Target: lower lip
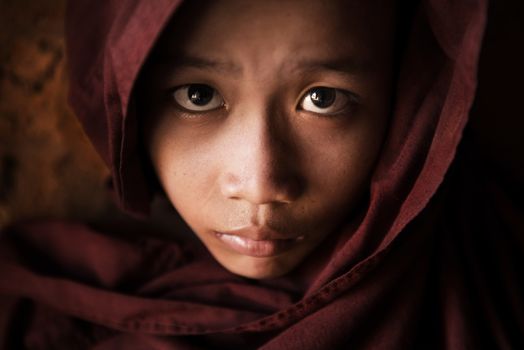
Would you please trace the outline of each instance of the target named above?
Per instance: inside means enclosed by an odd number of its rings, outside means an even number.
[[[261,240],[254,240],[236,235],[232,235],[216,232],[215,233],[216,237],[229,248],[243,255],[255,257],[270,257],[279,255],[289,250],[300,241],[304,238],[302,236],[297,238],[291,239]]]

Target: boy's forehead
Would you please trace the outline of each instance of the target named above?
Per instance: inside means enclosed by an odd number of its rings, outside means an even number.
[[[332,0],[328,1],[300,0],[280,0],[258,1],[232,0],[194,0],[186,2],[181,6],[172,22],[170,31],[188,35],[197,36],[202,30],[212,28],[216,29],[212,35],[227,35],[234,38],[249,38],[254,36],[269,35],[277,35],[283,39],[288,39],[297,34],[306,39],[311,36],[322,36],[331,37],[335,34],[343,34],[354,31],[363,34],[373,35],[380,32],[384,21],[392,16],[394,12],[393,0],[372,0],[363,2],[355,0]],[[247,29],[242,31],[234,29]]]
[[[255,59],[266,65],[269,61],[282,62],[287,70],[299,67],[331,66],[337,68],[344,64],[344,71],[364,68],[376,53],[369,42],[382,43],[388,48],[392,37],[391,30],[383,30],[388,26],[393,26],[392,16],[383,9],[378,13],[360,2],[348,0],[322,1],[250,1],[224,0],[206,1],[199,0],[188,2],[174,18],[159,45],[160,56],[163,61],[198,67],[211,67],[231,72],[240,72],[242,68],[236,61],[235,56],[252,54]],[[369,16],[373,16],[373,26],[369,25]]]

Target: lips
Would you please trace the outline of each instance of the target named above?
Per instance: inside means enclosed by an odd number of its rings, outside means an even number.
[[[224,232],[219,232],[215,231],[215,235],[224,245],[240,254],[255,257],[270,257],[279,255],[291,249],[303,240],[304,236],[292,237],[291,238],[269,229],[265,228],[252,227],[242,228],[242,229]]]

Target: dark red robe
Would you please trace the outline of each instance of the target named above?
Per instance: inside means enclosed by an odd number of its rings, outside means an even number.
[[[285,277],[266,281],[255,281],[235,276],[219,266],[201,245],[152,239],[147,229],[137,228],[133,239],[85,224],[68,222],[41,222],[15,225],[2,233],[0,247],[0,349],[234,349],[410,349],[524,349],[524,220],[511,192],[476,151],[475,144],[465,127],[475,95],[478,62],[488,7],[485,0],[422,0],[416,5],[401,56],[393,115],[388,135],[370,184],[369,199],[357,228],[340,227],[339,233],[322,245],[301,266]],[[129,212],[147,214],[153,192],[142,163],[133,88],[140,71],[156,40],[181,1],[167,0],[127,0],[99,2],[73,0],[68,8],[67,38],[71,85],[70,100],[89,137],[112,171],[114,187],[122,207]]]

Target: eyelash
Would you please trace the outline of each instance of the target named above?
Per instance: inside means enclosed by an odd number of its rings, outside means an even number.
[[[356,94],[350,91],[324,86],[314,86],[305,91],[301,96],[296,104],[297,111],[308,113],[324,117],[335,117],[342,114],[346,114],[358,104],[359,98]],[[171,100],[173,105],[188,117],[193,118],[219,110],[223,108],[227,109],[227,105],[224,99],[217,89],[207,84],[186,84],[170,89],[168,94]],[[210,100],[215,102],[216,106],[208,109],[203,108],[199,109],[198,105],[192,102],[190,98],[197,99],[202,98],[198,92],[198,88],[202,90],[207,90],[207,94],[212,90]],[[318,100],[321,91],[334,94],[334,101],[328,107],[319,107],[313,100],[316,95]],[[337,97],[345,99],[338,104],[343,103],[334,111],[324,113],[320,111],[308,110],[304,108],[305,101],[309,98],[310,104],[310,108],[321,110],[322,109],[328,109],[337,102]],[[183,105],[189,103],[196,108],[193,109]],[[190,94],[191,88],[195,89],[193,94]],[[221,101],[214,101],[217,97]]]

